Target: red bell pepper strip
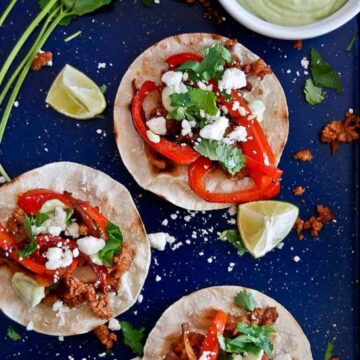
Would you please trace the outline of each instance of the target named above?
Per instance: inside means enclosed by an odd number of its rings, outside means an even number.
[[[216,360],[218,356],[220,346],[218,340],[218,334],[223,334],[227,322],[228,314],[221,310],[216,313],[216,314],[214,319],[202,344],[201,349],[201,355],[205,352],[209,354],[207,358],[209,360]]]
[[[268,165],[263,164],[263,163],[253,159],[252,157],[248,156],[245,155],[246,161],[246,167],[250,170],[257,170],[261,173],[265,174],[270,177],[275,178],[279,178],[283,175],[283,171],[279,169],[274,166]]]
[[[214,169],[215,165],[208,159],[204,157],[200,157],[197,161],[190,165],[188,171],[189,185],[193,192],[203,199],[210,202],[227,203],[240,203],[272,198],[278,194],[280,190],[280,184],[279,180],[272,180],[270,184],[263,188],[259,188],[255,187],[235,192],[219,193],[213,193],[206,190],[205,181],[206,176]]]
[[[135,95],[132,102],[132,116],[134,124],[139,134],[147,144],[157,152],[169,159],[179,164],[188,165],[195,161],[199,156],[201,155],[188,145],[182,146],[163,137],[160,137],[160,143],[155,143],[149,140],[147,136],[147,130],[143,113],[142,105],[145,98],[151,91],[159,90],[160,86],[151,81],[146,81],[141,87]]]
[[[71,208],[71,205],[64,194],[57,193],[51,190],[45,189],[34,189],[24,193],[19,196],[17,204],[29,215],[33,216],[37,214],[41,208],[43,204],[49,200],[57,199],[64,203],[67,207]]]
[[[90,205],[86,202],[81,200],[79,200],[80,205],[81,205],[90,217],[96,222],[99,227],[105,231],[106,229],[106,225],[108,221],[108,220],[97,208]]]
[[[193,53],[183,52],[185,53],[180,53],[170,56],[166,61],[170,68],[175,68],[181,65],[186,62],[190,61],[194,61],[201,62],[203,59],[203,57],[199,55]]]

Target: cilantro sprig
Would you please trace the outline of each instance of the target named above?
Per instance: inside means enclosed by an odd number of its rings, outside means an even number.
[[[231,146],[219,141],[214,140],[202,139],[200,143],[195,146],[195,150],[204,156],[208,158],[213,161],[218,161],[223,167],[228,172],[233,175],[241,170],[245,165],[245,158],[242,152],[239,148]]]
[[[121,251],[123,240],[122,232],[118,226],[109,221],[106,224],[106,230],[108,235],[108,239],[105,246],[99,253],[99,259],[104,265],[109,267],[113,265],[113,257]]]
[[[6,336],[12,340],[15,341],[17,341],[21,339],[21,337],[17,332],[12,325],[8,325],[10,326],[8,327]]]
[[[327,345],[326,352],[325,350],[324,356],[324,360],[331,360],[332,356],[333,358],[334,352],[334,346],[332,342],[328,342]]]
[[[25,215],[24,220],[24,227],[26,231],[29,241],[27,244],[24,248],[17,251],[18,255],[20,258],[24,258],[31,255],[36,249],[37,247],[37,243],[34,235],[32,231],[32,224],[33,226],[35,220],[31,217]]]
[[[188,71],[190,79],[194,81],[198,80],[202,80],[207,81],[211,79],[221,79],[226,63],[230,63],[232,60],[232,56],[230,52],[223,45],[219,44],[215,44],[210,47],[204,49],[203,52],[204,57],[201,62],[193,61],[188,61],[181,65],[176,69],[179,71]]]
[[[308,103],[309,104],[313,106],[318,104],[322,102],[325,98],[326,93],[325,93],[321,87],[316,87],[312,79],[307,79],[305,85],[304,90],[305,98]]]
[[[253,311],[255,308],[257,304],[255,299],[251,293],[245,290],[237,293],[238,294],[234,297],[234,301],[235,305],[239,306],[239,307],[243,308],[248,311]]]
[[[169,113],[169,117],[175,120],[181,121],[185,119],[192,121],[196,121],[200,116],[199,114],[201,109],[211,116],[215,116],[218,112],[218,108],[216,104],[216,96],[212,91],[188,87],[186,93],[177,94],[175,93],[171,95],[170,94],[171,104],[175,109]]]
[[[243,244],[239,231],[238,231],[234,229],[228,229],[230,230],[225,230],[219,233],[218,234],[220,240],[229,242],[231,244],[235,247],[239,256],[243,256],[247,251],[247,250]]]
[[[0,144],[5,131],[6,126],[16,99],[23,84],[30,70],[32,62],[35,57],[56,28],[60,25],[67,25],[76,18],[93,12],[98,9],[112,2],[111,0],[39,0],[40,11],[29,26],[23,33],[3,64],[0,70],[0,107],[11,89],[12,91],[9,97],[7,105],[3,107],[4,109],[2,117],[0,121]],[[40,29],[32,45],[17,68],[11,71],[11,75],[5,86],[1,86],[3,81],[7,76],[14,61],[18,54],[23,50],[23,46],[38,28]]]
[[[241,334],[233,339],[225,338],[222,334],[218,334],[218,338],[221,349],[228,353],[237,354],[241,354],[245,352],[249,353],[258,354],[262,349],[267,355],[271,355],[273,348],[273,346],[270,340],[270,335],[275,332],[274,326],[265,326],[249,325],[245,323],[241,322],[237,326],[236,330]]]
[[[130,347],[133,353],[141,356],[143,352],[144,343],[145,337],[145,329],[144,327],[137,329],[133,327],[131,323],[125,321],[121,321],[120,323],[122,332],[123,334],[123,340],[126,345]]]

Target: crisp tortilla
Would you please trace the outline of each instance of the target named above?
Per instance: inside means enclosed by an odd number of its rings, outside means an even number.
[[[122,185],[103,173],[85,166],[69,162],[58,162],[27,172],[0,188],[0,222],[4,224],[15,208],[18,194],[36,188],[45,188],[60,192],[67,191],[71,192],[74,197],[87,201],[94,206],[98,206],[104,215],[121,228],[125,241],[135,252],[135,257],[130,269],[122,276],[118,294],[110,297],[113,315],[116,316],[124,312],[134,304],[142,288],[149,269],[151,254],[150,247],[144,227],[135,205],[128,190]],[[59,317],[53,310],[51,306],[41,304],[32,309],[15,293],[11,285],[12,271],[6,264],[0,262],[0,309],[10,318],[25,326],[32,320],[34,331],[51,335],[72,335],[85,333],[106,322],[96,317],[89,309],[86,303],[70,310]]]
[[[231,204],[221,204],[206,202],[195,195],[189,187],[187,177],[187,166],[174,165],[170,170],[160,170],[151,164],[145,153],[144,142],[137,132],[133,125],[130,106],[133,95],[133,79],[137,88],[141,86],[144,81],[151,80],[160,83],[162,73],[168,70],[165,61],[170,55],[182,52],[189,52],[200,53],[202,49],[216,43],[224,44],[227,38],[216,35],[199,33],[172,36],[163,40],[154,45],[141,54],[132,64],[122,79],[116,98],[114,108],[114,122],[117,145],[124,164],[140,186],[166,199],[176,205],[191,210],[208,210],[226,208]],[[253,76],[250,80],[254,87],[253,91],[248,96],[249,100],[258,99],[263,101],[266,106],[266,110],[262,126],[278,162],[287,140],[289,124],[286,99],[282,88],[275,74],[265,76],[262,81]],[[230,180],[223,174],[217,173],[208,177],[207,188],[217,191],[229,192],[235,189],[244,189],[253,185],[252,179],[248,178],[236,181]],[[250,63],[258,59],[257,55],[238,43],[232,54],[244,64]],[[151,94],[151,98],[144,107],[150,110],[156,107],[159,99],[156,94]]]
[[[215,310],[221,309],[233,315],[239,315],[239,308],[233,304],[233,297],[241,290],[247,290],[254,296],[258,307],[275,306],[279,314],[279,317],[275,324],[277,332],[273,340],[274,348],[271,358],[275,360],[277,356],[284,354],[290,354],[292,360],[312,360],[312,356],[309,342],[299,325],[289,312],[281,305],[271,298],[255,290],[237,286],[220,286],[203,289],[182,298],[167,309],[160,318],[148,337],[144,350],[144,355],[143,360],[155,360],[162,359],[165,354],[169,352],[171,344],[181,333],[181,325],[188,322],[190,326],[190,331],[195,331],[204,334],[206,334],[214,315]]]

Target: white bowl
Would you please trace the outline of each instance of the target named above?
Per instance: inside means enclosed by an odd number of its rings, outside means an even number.
[[[349,0],[345,5],[332,15],[322,20],[315,23],[303,26],[298,26],[294,27],[288,26],[284,26],[273,24],[261,19],[244,9],[244,7],[236,0],[219,0],[222,5],[228,12],[232,16],[240,23],[250,29],[265,36],[281,39],[292,40],[313,38],[330,32],[338,28],[356,16],[360,11],[360,0]]]

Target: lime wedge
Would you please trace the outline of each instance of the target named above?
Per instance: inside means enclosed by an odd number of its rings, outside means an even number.
[[[261,257],[278,245],[290,232],[299,214],[299,209],[294,205],[286,202],[278,201],[257,201],[239,205],[238,211],[238,227],[244,244],[248,251],[256,258]]]
[[[103,94],[98,86],[88,77],[80,71],[69,65],[66,65],[56,78],[52,85],[45,101],[56,110],[61,113],[69,117],[82,120],[94,118],[105,110],[106,106],[106,101]]]

